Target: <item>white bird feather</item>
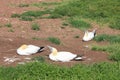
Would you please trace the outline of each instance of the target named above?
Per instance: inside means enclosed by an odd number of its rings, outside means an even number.
[[[49,46],[48,47],[51,51],[50,55],[49,53],[49,58],[54,61],[68,62],[75,59],[77,60],[81,60],[83,58],[81,57],[77,57],[77,54],[74,54],[70,52],[63,51],[57,52],[57,49],[53,47]]]
[[[82,40],[84,41],[88,41],[92,40],[95,36],[96,32],[96,28],[95,30],[91,31],[93,32],[85,31],[85,33]]]
[[[17,53],[20,55],[29,55],[34,54],[38,52],[43,51],[44,47],[40,47],[33,45],[24,45],[20,46],[17,50]]]

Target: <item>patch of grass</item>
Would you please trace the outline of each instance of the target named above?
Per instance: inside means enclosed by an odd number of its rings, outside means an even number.
[[[22,16],[21,15],[20,20],[27,21],[33,21],[33,18],[29,16]]]
[[[45,14],[49,14],[51,12],[48,10],[44,10],[46,11],[28,11],[21,14],[21,18],[22,16],[29,17],[27,16],[32,17],[38,18]]]
[[[104,34],[100,34],[102,35],[98,35],[93,39],[98,42],[103,41],[108,41],[110,37],[108,36],[110,35]]]
[[[29,4],[19,4],[18,7],[29,7]]]
[[[98,0],[100,1],[96,0],[84,0],[86,1],[82,0],[69,0],[71,1],[66,1],[59,6],[54,9],[52,13],[54,14],[58,14],[64,17],[64,16],[71,17],[78,16],[79,18],[79,16],[85,19],[87,19],[85,18],[89,19],[93,21],[93,20],[99,23],[105,24],[107,23],[111,23],[112,28],[116,28],[116,29],[120,28],[115,26],[118,25],[119,26],[119,23],[118,24],[119,21],[120,18],[119,13],[120,15],[119,10],[120,5],[119,4],[119,0]],[[113,22],[114,24],[112,24]],[[117,23],[118,23],[117,25],[116,22]],[[118,19],[118,22],[117,20]]]
[[[52,15],[48,16],[48,18],[52,18],[53,19],[57,18],[61,18],[62,16],[58,14],[50,14]]]
[[[111,28],[120,30],[120,19],[118,19],[114,21],[109,24],[109,28],[110,26]]]
[[[14,32],[14,30],[13,29],[9,29],[8,32]]]
[[[102,41],[107,41],[111,43],[120,43],[120,35],[113,35],[101,34],[102,35],[97,35],[94,39],[94,40],[99,42]]]
[[[11,17],[14,18],[19,18],[20,16],[20,14],[12,14]]]
[[[92,50],[102,51],[105,51],[109,53],[109,59],[116,61],[120,61],[120,43],[113,43],[115,44],[111,44],[106,46],[94,46],[93,45]]]
[[[9,28],[13,26],[12,25],[11,23],[8,23],[4,25]]]
[[[75,18],[71,18],[70,17],[69,22],[72,26],[73,27],[83,30],[87,29],[91,27],[91,25],[83,20],[77,17],[73,17]]]
[[[119,54],[120,50],[120,35],[112,35],[103,34],[96,36],[94,39],[94,40],[99,42],[100,41],[106,41],[110,42],[110,45],[104,46],[94,46],[93,45],[92,50],[104,51],[108,52],[110,56],[109,55],[109,59],[117,61],[120,61],[120,52]]]
[[[64,26],[68,26],[70,24],[66,22],[63,22],[62,25]]]
[[[119,80],[120,78],[119,73],[120,75],[120,62],[114,63],[102,63],[90,65],[82,65],[80,64],[69,68],[67,67],[61,67],[49,64],[47,64],[43,62],[42,63],[40,62],[31,62],[33,63],[28,63],[24,65],[20,65],[16,67],[0,67],[0,77],[1,75],[0,79],[3,80],[11,80],[9,79],[14,80],[47,80],[45,79],[50,80]]]
[[[38,56],[31,59],[34,61],[43,62],[45,61],[44,57],[40,56]]]
[[[11,17],[14,18],[19,18],[20,20],[29,21],[33,21],[35,19],[42,18],[49,18],[49,16],[47,17],[46,16],[44,17],[45,14],[47,14],[51,13],[50,10],[38,11],[40,10],[36,11],[28,11],[24,12],[21,14],[12,14]],[[54,17],[55,17],[55,16],[54,15]]]
[[[55,44],[60,45],[61,43],[60,39],[55,37],[48,37],[47,40]]]
[[[34,40],[40,40],[42,38],[36,37],[31,38]]]
[[[79,38],[81,36],[77,35],[75,36],[73,37],[75,38]]]
[[[61,4],[57,2],[41,2],[39,3],[34,3],[30,5],[33,6],[40,7],[47,6],[53,6]]]
[[[39,31],[40,29],[40,27],[38,23],[33,23],[31,29],[34,30]]]

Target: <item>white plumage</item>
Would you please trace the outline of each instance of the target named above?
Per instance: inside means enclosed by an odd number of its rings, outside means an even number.
[[[88,41],[92,40],[95,36],[96,32],[96,29],[91,32],[87,31],[86,30],[83,38],[83,41]]]
[[[54,61],[68,62],[74,59],[79,60],[83,59],[81,58],[83,57],[77,57],[77,54],[72,54],[74,53],[64,51],[58,52],[57,53],[57,49],[53,47],[49,46],[48,47],[51,51],[50,55],[49,53],[49,58]]]
[[[24,45],[20,46],[17,50],[17,53],[20,55],[29,55],[34,54],[38,52],[43,51],[44,47],[40,47],[33,45]]]

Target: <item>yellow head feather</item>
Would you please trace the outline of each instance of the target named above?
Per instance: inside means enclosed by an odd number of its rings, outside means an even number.
[[[57,49],[53,47],[49,46],[48,47],[50,50],[52,55],[55,56],[57,55]]]
[[[25,45],[22,45],[19,49],[23,50],[27,48],[27,45],[23,44]]]
[[[57,54],[57,49],[53,48],[52,53],[55,57]]]
[[[85,34],[86,37],[88,37],[88,31],[86,31]]]

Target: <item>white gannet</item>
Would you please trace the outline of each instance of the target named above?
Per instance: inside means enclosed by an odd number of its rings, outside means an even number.
[[[82,40],[83,41],[88,41],[92,40],[95,36],[96,34],[96,30],[98,29],[94,29],[92,32],[86,31],[85,32],[84,36]]]
[[[47,47],[50,49],[51,53],[49,54],[49,58],[54,61],[68,62],[72,60],[82,60],[82,57],[78,57],[78,55],[76,54],[72,54],[74,53],[64,51],[58,52],[56,48],[49,46]]]
[[[40,47],[33,45],[24,45],[26,44],[22,45],[17,49],[17,53],[20,55],[29,55],[34,54],[40,52],[42,52],[44,49],[44,47]]]

